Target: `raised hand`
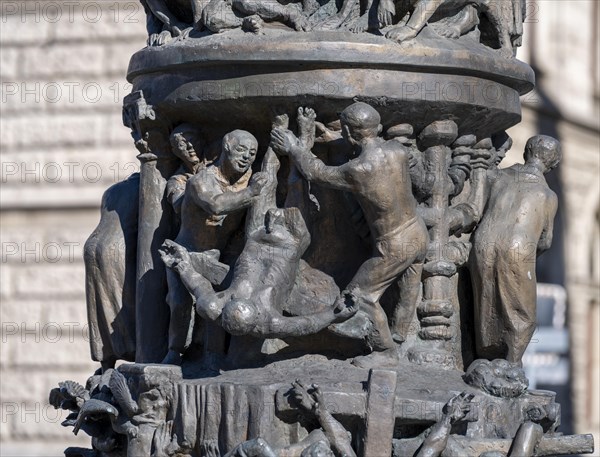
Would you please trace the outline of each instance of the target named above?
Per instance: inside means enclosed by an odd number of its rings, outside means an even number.
[[[271,131],[271,145],[275,152],[281,155],[286,155],[290,152],[292,148],[298,145],[298,140],[294,134],[287,129],[276,128]]]
[[[259,172],[254,174],[251,178],[248,186],[255,197],[260,194],[262,190],[267,184],[269,180],[268,176],[263,172]]]
[[[334,322],[338,323],[346,321],[357,313],[360,307],[360,299],[350,291],[345,291],[340,294],[334,305],[333,314],[334,312]]]
[[[470,394],[466,392],[462,392],[462,393],[450,399],[443,409],[443,413],[447,415],[450,419],[451,423],[464,419],[470,410],[471,407],[470,402],[474,398],[474,394]]]
[[[159,251],[161,258],[167,267],[177,271],[185,264],[190,265],[191,259],[188,251],[182,246],[171,240],[165,240]]]

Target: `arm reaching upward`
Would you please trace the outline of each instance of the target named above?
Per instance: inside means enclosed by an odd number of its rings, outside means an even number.
[[[282,154],[288,154],[301,173],[308,181],[336,189],[350,191],[353,187],[350,170],[347,164],[340,166],[328,166],[303,146],[290,130],[276,128],[272,131],[271,136],[273,149]]]

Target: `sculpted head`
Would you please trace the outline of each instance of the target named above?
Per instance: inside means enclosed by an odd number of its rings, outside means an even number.
[[[258,142],[254,136],[248,132],[243,130],[235,130],[225,135],[222,142],[222,151],[220,161],[222,166],[227,175],[229,172],[235,174],[244,174],[250,169],[256,157],[258,145]]]
[[[221,316],[223,329],[232,335],[240,336],[249,334],[256,325],[259,317],[259,312],[256,306],[251,302],[247,300],[233,298],[224,308]]]
[[[538,160],[543,164],[544,168],[543,172],[545,173],[557,167],[562,158],[562,153],[560,143],[559,141],[549,136],[543,135],[537,135],[528,140],[525,147],[524,158],[526,163]]]
[[[371,106],[362,102],[357,102],[346,108],[340,115],[340,119],[342,127],[342,134],[347,141],[354,145],[360,143],[360,141],[366,138],[373,138],[378,136],[382,131],[381,119],[379,113]]]
[[[505,157],[507,153],[512,147],[513,143],[512,138],[505,132],[492,136],[492,140],[495,151],[495,160],[494,162],[497,167]]]
[[[191,124],[185,123],[177,126],[170,135],[170,142],[172,150],[175,156],[182,160],[185,166],[191,170],[201,163],[198,154],[203,150],[204,146],[203,141],[197,128]]]
[[[522,368],[514,365],[503,359],[498,359],[491,361],[483,359],[478,359],[471,364],[463,377],[464,381],[468,384],[494,396],[504,398],[514,398],[523,394],[526,390],[528,386],[528,381]]]

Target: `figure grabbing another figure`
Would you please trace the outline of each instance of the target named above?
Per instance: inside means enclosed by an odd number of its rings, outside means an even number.
[[[425,256],[428,244],[428,233],[425,224],[417,214],[417,205],[412,193],[409,171],[409,151],[397,141],[386,141],[379,136],[382,130],[379,113],[367,103],[358,102],[348,107],[341,113],[342,135],[352,148],[355,156],[342,166],[328,166],[311,153],[312,144],[301,141],[289,130],[279,128],[272,131],[272,144],[277,152],[288,155],[307,180],[328,187],[354,193],[363,211],[373,239],[373,256],[363,263],[346,289],[361,301],[361,309],[367,314],[372,325],[366,340],[373,353],[365,357],[357,357],[353,363],[364,368],[397,364],[398,357],[386,314],[379,303],[380,298],[391,284],[397,281],[412,264],[422,262]],[[339,332],[350,331],[358,324],[354,318],[338,327]],[[299,116],[308,114],[314,123],[316,115],[310,110],[299,111]]]
[[[282,338],[314,334],[335,322],[341,322],[351,317],[357,310],[356,298],[351,292],[341,296],[330,308],[312,314],[300,316],[284,316],[280,310],[290,295],[299,272],[301,258],[310,243],[310,235],[299,209],[294,207],[281,209],[275,206],[276,176],[280,162],[270,148],[263,161],[262,174],[267,177],[264,192],[254,202],[247,215],[246,244],[234,267],[232,283],[225,291],[216,293],[210,281],[194,269],[190,255],[186,248],[168,239],[160,250],[163,261],[173,274],[177,274],[184,286],[194,298],[197,313],[204,319],[211,321],[219,320],[223,328],[232,335],[249,335],[261,338]]]
[[[242,226],[244,211],[260,193],[266,182],[264,175],[257,174],[253,177],[251,167],[255,159],[258,145],[257,140],[248,131],[236,130],[229,133],[223,138],[221,155],[216,163],[201,169],[188,180],[180,207],[181,226],[175,241],[189,251],[195,253],[204,253],[218,262],[219,252],[224,249],[235,232]],[[182,355],[191,343],[195,316],[192,299],[188,290],[181,282],[178,275],[169,270],[167,274],[168,290],[167,302],[171,312],[169,327],[169,352],[162,363],[180,364]]]

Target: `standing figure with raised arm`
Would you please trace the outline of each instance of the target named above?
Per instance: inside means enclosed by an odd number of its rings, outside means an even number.
[[[375,366],[395,365],[398,361],[398,354],[389,328],[386,314],[379,303],[380,298],[390,285],[398,280],[411,264],[424,260],[428,244],[428,233],[425,224],[417,214],[417,205],[412,193],[409,171],[409,151],[397,141],[386,141],[379,136],[382,130],[379,113],[367,103],[357,102],[345,109],[340,115],[343,137],[354,150],[354,157],[342,166],[328,166],[311,153],[312,144],[299,141],[291,131],[284,129],[275,129],[272,133],[272,145],[276,151],[288,155],[308,181],[336,189],[353,193],[361,206],[370,230],[373,243],[372,257],[363,263],[347,287],[347,291],[358,298],[371,323],[367,341],[372,353],[366,356],[354,358],[353,364],[368,368]],[[359,323],[352,318],[339,326],[339,330],[350,330]]]
[[[248,208],[266,183],[266,179],[263,174],[258,173],[251,178],[252,172],[251,168],[256,156],[258,144],[254,136],[244,130],[234,130],[223,137],[221,156],[216,163],[200,170],[188,180],[181,207],[181,228],[175,241],[191,252],[202,252],[225,249],[232,235],[241,227],[244,217],[244,209]],[[191,342],[195,316],[192,297],[177,275],[169,269],[167,273],[168,289],[167,301],[171,311],[169,327],[169,351],[162,363],[180,364],[183,354]],[[216,257],[220,254],[214,251]]]

